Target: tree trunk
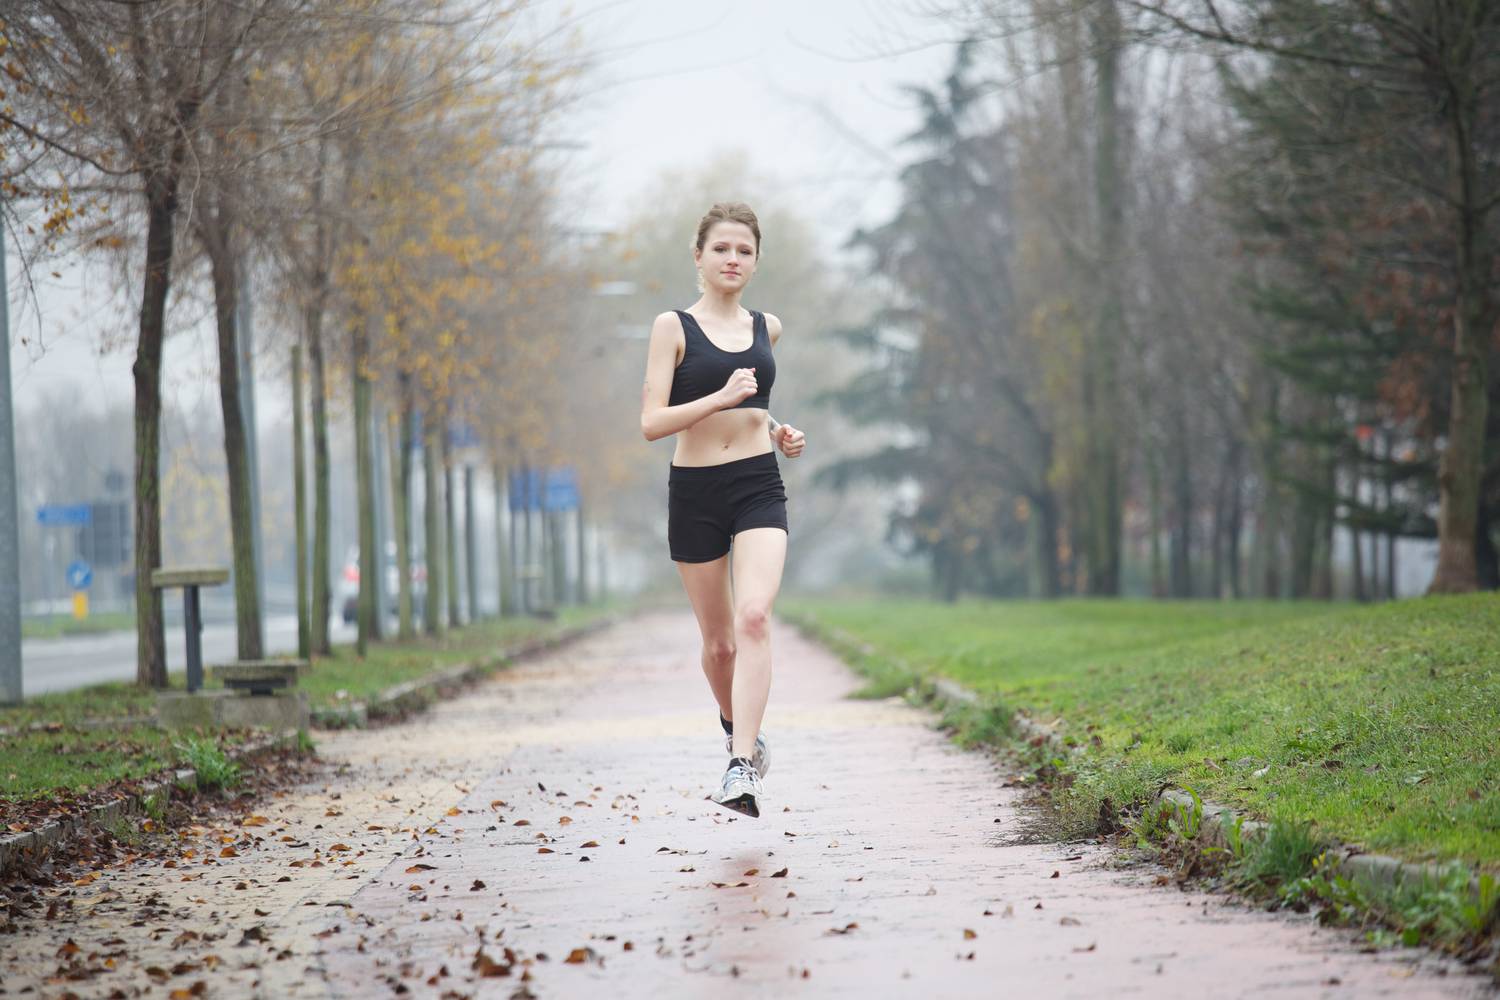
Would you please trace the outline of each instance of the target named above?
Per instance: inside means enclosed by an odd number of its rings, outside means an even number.
[[[141,687],[166,688],[167,681],[162,593],[151,585],[151,572],[161,565],[161,533],[159,451],[161,398],[160,385],[166,302],[173,256],[179,166],[183,153],[180,141],[175,143],[168,171],[147,177],[145,187],[148,214],[143,292],[136,359],[132,367],[135,393],[134,436],[135,551],[134,555],[138,653],[137,682]]]
[[[233,216],[220,195],[207,194],[209,200],[200,217],[199,230],[209,259],[214,295],[219,365],[219,385],[228,486],[236,618],[237,655],[240,660],[262,660],[264,655],[252,518],[251,482],[246,437],[254,429],[246,427],[241,401],[238,334],[239,276],[234,237],[236,226]]]
[[[1193,594],[1191,559],[1193,540],[1193,503],[1187,420],[1182,400],[1178,398],[1174,403],[1174,416],[1176,444],[1173,450],[1173,523],[1169,546],[1170,564],[1169,586],[1171,595],[1177,598],[1190,598]]]
[[[445,431],[440,434],[441,459],[444,483],[444,528],[446,548],[445,558],[448,623],[450,627],[459,627],[462,623],[458,577],[458,549],[457,526],[454,493],[454,479],[448,435]]]
[[[568,602],[568,587],[565,530],[564,522],[560,511],[554,511],[545,516],[549,526],[553,607],[560,607]]]
[[[331,541],[331,495],[327,403],[327,387],[321,331],[328,276],[320,270],[314,277],[312,300],[304,316],[309,356],[311,380],[310,393],[311,399],[314,487],[313,544],[311,566],[311,632],[313,653],[325,656],[332,655],[329,629],[332,591],[329,573]]]
[[[464,519],[465,578],[469,621],[479,620],[477,557],[477,526],[475,518],[474,489],[474,477],[472,464],[466,463],[463,469],[464,493]]]
[[[412,377],[408,372],[398,374],[399,404],[396,426],[390,434],[390,464],[392,475],[393,513],[398,579],[398,638],[408,640],[415,637],[413,610],[413,584],[411,542],[411,456],[413,429]]]
[[[582,606],[589,604],[587,564],[587,525],[581,497],[576,512],[577,552],[576,589],[575,597],[577,605]]]
[[[495,499],[495,524],[497,586],[498,594],[498,614],[503,617],[514,614],[514,580],[510,552],[512,542],[508,543],[504,514],[508,497],[505,472],[500,462],[492,459]]]
[[[1149,454],[1147,458],[1149,522],[1149,551],[1151,596],[1158,599],[1167,597],[1168,587],[1161,543],[1163,523],[1161,474],[1158,449],[1148,444]]]
[[[1446,446],[1439,463],[1440,509],[1438,519],[1439,549],[1437,566],[1427,593],[1458,593],[1477,589],[1476,535],[1488,405],[1488,359],[1493,321],[1489,300],[1491,261],[1484,213],[1478,207],[1481,196],[1475,129],[1477,119],[1472,92],[1458,93],[1448,110],[1450,137],[1450,201],[1458,207],[1456,261],[1458,291],[1454,319],[1453,367]]]
[[[357,652],[362,658],[366,655],[369,641],[376,636],[378,574],[383,573],[383,555],[379,550],[375,527],[373,456],[371,450],[370,419],[370,383],[367,374],[369,344],[365,316],[356,315],[351,329],[354,408],[353,412],[359,557],[359,583],[357,613]]]
[[[1118,365],[1119,349],[1126,336],[1123,297],[1124,220],[1119,139],[1121,113],[1118,104],[1119,55],[1122,44],[1122,26],[1115,0],[1096,0],[1090,24],[1096,73],[1094,175],[1100,252],[1099,299],[1094,342],[1086,360],[1087,398],[1092,407],[1088,429],[1091,459],[1087,484],[1089,592],[1098,595],[1119,595],[1120,587],[1122,516],[1119,429],[1121,425]]]
[[[310,612],[310,597],[307,578],[308,558],[305,435],[303,394],[302,347],[300,343],[292,347],[293,462],[295,557],[295,578],[298,622],[298,658],[307,659],[311,653]]]
[[[1045,599],[1055,599],[1061,594],[1061,579],[1058,550],[1058,505],[1054,496],[1048,494],[1032,501],[1034,530],[1033,538],[1033,558],[1037,573],[1038,595]]]
[[[1233,458],[1229,494],[1229,511],[1226,528],[1226,562],[1230,597],[1237,599],[1242,596],[1240,540],[1244,523],[1243,484],[1243,450],[1237,442],[1232,451]]]
[[[433,410],[425,411],[423,452],[424,474],[424,537],[427,585],[424,613],[424,628],[427,634],[435,636],[444,632],[442,616],[442,598],[445,575],[439,516],[440,490],[440,453],[441,421],[435,418]]]

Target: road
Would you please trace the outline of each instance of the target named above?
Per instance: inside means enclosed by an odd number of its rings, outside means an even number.
[[[114,680],[133,680],[136,674],[136,636],[133,630],[86,636],[25,640],[22,645],[24,696],[67,690]],[[203,659],[206,665],[236,659],[236,631],[233,622],[206,624],[202,634]],[[296,650],[296,615],[273,615],[266,620],[265,646],[269,654]],[[169,671],[185,669],[185,635],[182,626],[169,624],[167,628],[167,654]],[[334,642],[351,641],[355,630],[335,617],[332,624]]]

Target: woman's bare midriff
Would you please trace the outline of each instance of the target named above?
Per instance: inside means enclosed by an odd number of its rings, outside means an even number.
[[[755,408],[717,411],[678,434],[672,464],[679,466],[712,466],[764,454],[773,450],[767,428],[767,410]]]

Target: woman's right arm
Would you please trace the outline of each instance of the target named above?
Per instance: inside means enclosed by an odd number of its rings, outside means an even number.
[[[654,441],[686,429],[718,410],[735,406],[757,391],[752,369],[737,369],[723,389],[693,401],[675,406],[668,405],[677,358],[677,345],[682,336],[680,323],[674,313],[668,312],[658,316],[651,331],[641,416],[641,429],[647,441]]]

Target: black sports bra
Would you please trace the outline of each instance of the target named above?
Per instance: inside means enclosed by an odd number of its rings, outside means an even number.
[[[770,392],[775,379],[776,369],[768,330],[762,313],[751,310],[753,335],[751,346],[743,351],[731,352],[720,349],[709,339],[692,315],[682,310],[676,310],[684,330],[685,344],[683,358],[675,370],[668,404],[674,406],[704,397],[723,388],[735,369],[754,368],[758,391],[734,407],[768,409]]]

